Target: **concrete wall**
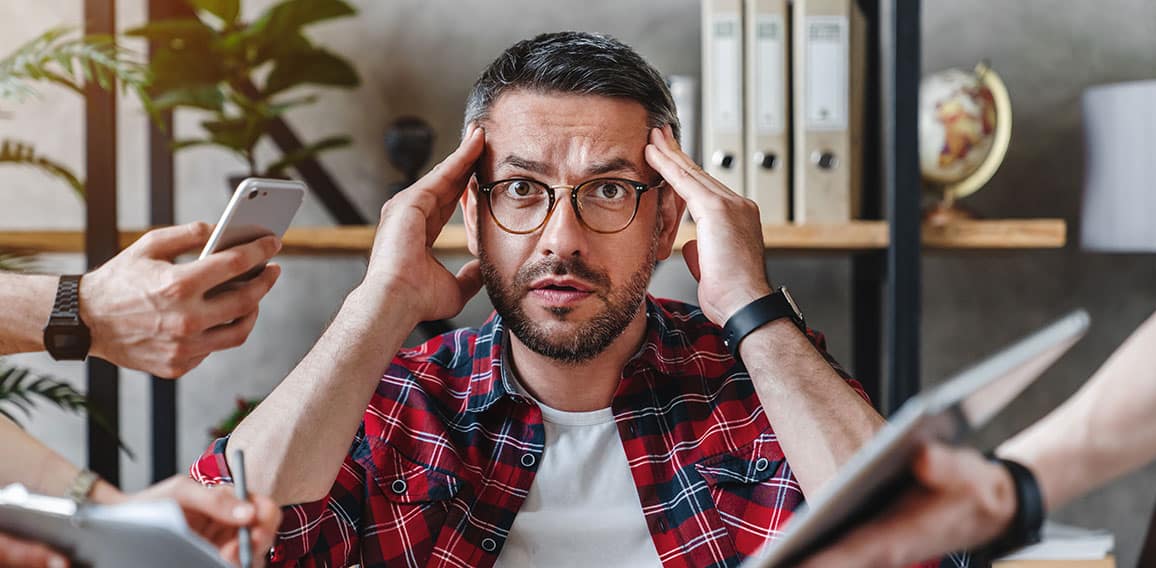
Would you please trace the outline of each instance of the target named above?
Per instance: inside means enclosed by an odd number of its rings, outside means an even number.
[[[479,70],[510,43],[543,31],[573,28],[611,33],[635,47],[664,73],[698,74],[699,9],[697,0],[588,1],[584,2],[357,0],[360,16],[319,26],[314,38],[353,59],[365,83],[356,92],[328,92],[317,106],[292,112],[290,122],[307,140],[338,132],[354,136],[354,147],[327,155],[323,161],[366,215],[375,218],[387,185],[401,177],[385,161],[381,140],[387,123],[403,113],[424,116],[438,130],[437,157],[454,148],[465,94]],[[1153,77],[1151,59],[1156,50],[1156,6],[1145,0],[1020,0],[1016,2],[924,0],[924,68],[927,72],[988,59],[1009,85],[1015,111],[1013,142],[1007,160],[989,187],[966,202],[987,217],[1064,217],[1076,228],[1082,177],[1079,98],[1085,86],[1106,82]],[[1061,251],[997,254],[929,254],[924,261],[923,371],[928,385],[1072,307],[1087,306],[1096,322],[1087,339],[1003,415],[982,438],[989,445],[1033,421],[1069,395],[1156,305],[1156,268],[1151,257],[1088,255],[1073,245]],[[365,263],[358,258],[286,257],[282,279],[265,302],[254,334],[244,347],[215,355],[180,382],[180,462],[189,464],[208,443],[208,428],[231,411],[233,397],[262,395],[272,389],[310,347],[346,293],[360,278]],[[812,324],[827,332],[836,358],[849,360],[849,270],[844,257],[772,257],[768,264],[773,279],[793,286]],[[1151,467],[1056,513],[1062,520],[1115,531],[1121,567],[1133,565],[1156,494],[1156,467]],[[82,168],[82,103],[71,94],[48,88],[41,99],[19,105],[3,104],[0,133],[37,143],[42,151]],[[29,171],[0,169],[0,228],[82,227],[83,208],[67,189]],[[214,220],[226,201],[225,176],[242,168],[239,161],[214,149],[195,149],[178,156],[178,221]],[[138,104],[125,100],[120,120],[120,219],[122,227],[141,227],[147,217],[144,123]],[[21,0],[0,4],[0,53],[5,53],[49,26],[80,23],[80,0]],[[138,459],[122,461],[124,487],[137,490],[148,482],[148,388],[140,373],[122,372],[122,432]],[[84,459],[82,420],[45,408],[30,421],[30,430],[76,462]],[[694,300],[694,285],[680,259],[659,267],[652,289],[656,294]],[[14,360],[83,384],[81,365],[53,363],[46,355],[24,355]],[[83,261],[76,255],[42,256],[41,265],[50,270],[78,270]],[[143,0],[119,2],[122,26],[142,22]],[[320,225],[330,222],[318,204],[308,202],[295,224]],[[476,325],[490,309],[480,296],[457,321]],[[183,116],[178,129],[193,133],[196,117]],[[250,16],[271,2],[245,1]],[[463,259],[446,259],[453,268]]]

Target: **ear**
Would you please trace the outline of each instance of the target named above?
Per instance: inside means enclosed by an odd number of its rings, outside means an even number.
[[[460,202],[463,214],[463,220],[465,228],[468,250],[474,257],[478,257],[478,244],[477,240],[478,232],[478,184],[476,176],[471,176],[466,189],[460,198]]]
[[[664,260],[670,257],[686,207],[686,201],[665,183],[655,191],[664,192],[659,198],[658,220],[660,225],[656,255],[658,260]]]

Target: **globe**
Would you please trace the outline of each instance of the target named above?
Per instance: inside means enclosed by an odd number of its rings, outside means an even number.
[[[975,192],[990,180],[1006,155],[1011,133],[1011,107],[1006,87],[996,73],[982,62],[972,70],[950,69],[925,76],[920,86],[919,125],[919,152],[921,173],[925,188],[942,199],[937,208],[950,217],[969,216],[955,205],[955,200]]]

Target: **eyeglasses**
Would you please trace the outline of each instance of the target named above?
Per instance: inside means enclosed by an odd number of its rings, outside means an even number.
[[[551,186],[535,180],[520,178],[513,178],[482,185],[478,189],[486,196],[492,219],[505,231],[515,234],[530,234],[546,224],[557,203],[556,189],[570,189],[570,201],[580,223],[589,230],[603,234],[617,233],[627,228],[636,216],[642,193],[665,184],[662,180],[652,185],[620,178],[601,178],[585,181],[575,186],[561,185]]]

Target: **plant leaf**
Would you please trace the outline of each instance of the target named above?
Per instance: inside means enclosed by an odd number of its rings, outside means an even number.
[[[267,38],[271,42],[278,42],[292,35],[299,34],[303,27],[321,21],[355,14],[357,10],[342,0],[285,0],[271,8],[250,26],[253,35]]]
[[[27,272],[34,271],[36,267],[33,257],[25,255],[15,252],[0,250],[0,271],[15,272]]]
[[[197,146],[210,145],[215,143],[209,139],[183,139],[181,140],[174,140],[171,144],[171,148],[174,152],[183,149]]]
[[[153,42],[163,49],[188,49],[194,46],[207,46],[211,44],[217,32],[199,20],[191,19],[169,19],[152,21],[145,25],[129,29],[122,33],[127,36],[145,38]]]
[[[36,375],[24,368],[8,365],[0,362],[0,413],[13,420],[13,415],[3,409],[3,405],[13,406],[29,414],[36,401],[47,402],[67,411],[81,413],[87,411],[99,427],[115,436],[119,447],[131,458],[135,459],[135,455],[112,429],[106,419],[89,406],[87,398],[67,383],[48,376]]]
[[[311,84],[351,88],[360,84],[358,75],[350,63],[343,58],[325,50],[317,49],[307,53],[298,54],[275,60],[273,69],[270,73],[266,82],[264,93],[266,97],[303,84]]]
[[[152,109],[156,111],[165,111],[180,106],[189,107],[218,112],[223,110],[225,97],[218,86],[214,84],[204,84],[181,88],[175,88],[158,95],[151,101]]]
[[[3,138],[0,142],[0,164],[8,164],[30,166],[67,183],[81,198],[85,195],[85,187],[83,182],[66,166],[49,158],[38,154],[33,145]]]
[[[212,14],[220,19],[227,25],[235,23],[240,10],[239,0],[189,0],[189,4],[196,9],[203,10]]]
[[[207,120],[202,122],[202,126],[210,133],[210,140],[217,144],[228,147],[239,152],[246,152],[254,146],[263,133],[263,121],[259,121],[252,117],[242,117],[240,118],[229,118],[218,120]]]
[[[265,173],[265,177],[282,177],[285,169],[292,167],[304,160],[311,158],[324,151],[341,147],[348,146],[351,142],[351,138],[347,136],[332,136],[284,155],[281,159],[269,166]]]
[[[72,28],[54,28],[26,43],[0,61],[0,98],[22,100],[35,94],[29,82],[51,82],[82,94],[84,82],[94,82],[104,88],[110,87],[118,80],[127,88],[139,90],[149,82],[148,69],[136,54],[117,45],[111,38],[104,36],[75,37]]]

